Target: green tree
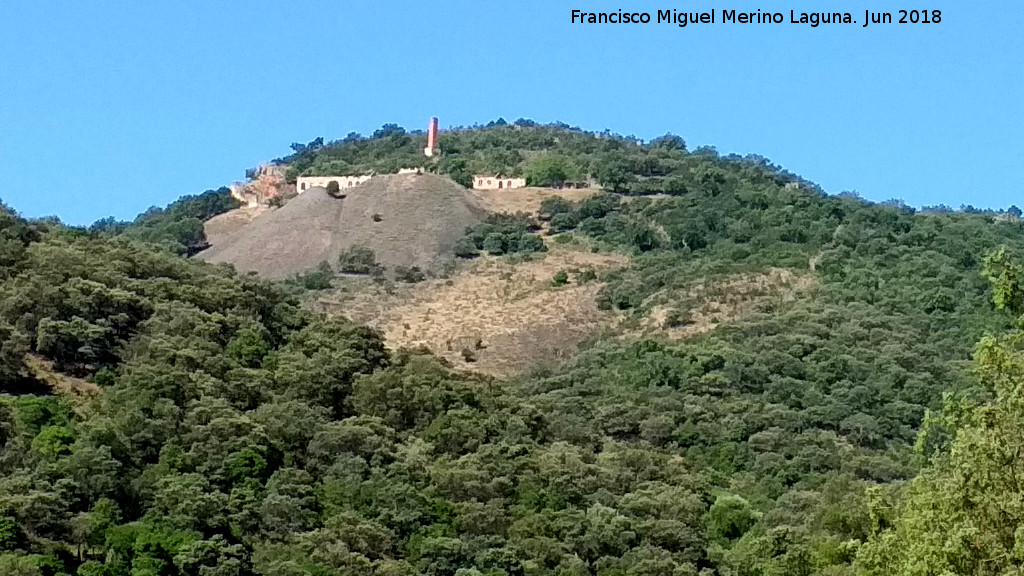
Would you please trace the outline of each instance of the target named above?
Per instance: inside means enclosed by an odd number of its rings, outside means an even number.
[[[747,532],[756,522],[760,516],[750,505],[746,500],[741,497],[733,495],[725,495],[717,498],[715,502],[708,511],[708,529],[711,537],[729,540],[735,540]]]
[[[342,251],[338,258],[339,270],[344,273],[355,274],[370,274],[379,268],[374,251],[368,247],[361,245],[352,245]]]
[[[455,256],[461,258],[473,258],[477,256],[479,252],[475,244],[470,237],[461,237],[456,243],[453,249]]]
[[[598,161],[594,176],[602,187],[612,192],[618,192],[623,190],[626,184],[633,180],[629,165],[618,155],[603,158]]]
[[[505,253],[506,249],[504,235],[498,232],[492,232],[485,237],[482,245],[482,249],[489,254],[494,255],[500,255]]]
[[[0,553],[0,572],[6,576],[45,576],[39,565],[30,558],[22,555]]]
[[[578,169],[570,159],[565,156],[549,153],[545,153],[533,158],[526,170],[526,178],[529,185],[544,187],[561,187],[564,183],[577,177]]]
[[[308,290],[324,290],[330,288],[332,280],[334,277],[334,272],[329,263],[323,260],[316,269],[297,275],[297,281],[302,287]]]
[[[1024,474],[1024,460],[1019,453],[1024,442],[1024,330],[1018,327],[1005,334],[985,336],[977,345],[974,358],[980,379],[993,399],[976,405],[947,395],[943,414],[928,417],[918,440],[919,452],[928,458],[928,464],[908,486],[901,503],[891,514],[876,505],[876,531],[857,556],[858,565],[866,574],[936,574],[991,575],[1017,573],[1024,569],[1024,489],[1018,481]],[[1019,316],[1024,312],[1020,290],[1021,268],[1008,250],[1002,248],[986,257],[983,274],[992,282],[995,306]],[[948,444],[929,454],[925,450],[934,435],[951,437]]]

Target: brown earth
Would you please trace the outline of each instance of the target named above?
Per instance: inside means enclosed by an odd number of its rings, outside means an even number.
[[[418,266],[425,269],[450,256],[454,244],[464,234],[465,228],[481,221],[487,213],[470,192],[446,178],[430,174],[401,174],[376,177],[361,185],[345,190],[345,199],[332,198],[321,188],[313,188],[287,202],[283,207],[260,214],[249,223],[211,241],[212,247],[197,256],[207,261],[232,263],[240,272],[252,271],[269,278],[284,278],[313,268],[325,260],[333,264],[344,249],[355,244],[367,246],[375,252],[378,262],[386,266]]]
[[[212,247],[222,244],[236,232],[251,222],[257,217],[271,209],[263,205],[256,207],[244,207],[235,209],[211,218],[204,223],[204,231],[208,242]]]
[[[622,255],[597,253],[555,245],[550,251],[529,261],[515,263],[507,258],[480,257],[454,278],[429,280],[415,285],[400,285],[392,289],[366,283],[346,293],[338,292],[322,299],[318,305],[321,309],[381,329],[391,347],[424,346],[458,366],[485,374],[506,375],[523,371],[535,366],[555,363],[573,354],[581,342],[602,329],[616,326],[619,314],[598,309],[595,300],[601,286],[600,282],[577,283],[578,276],[573,270],[591,269],[598,270],[625,265],[628,260]],[[552,286],[552,279],[559,270],[570,271],[570,284],[559,287]],[[463,348],[471,351],[476,361],[466,362],[462,354]]]

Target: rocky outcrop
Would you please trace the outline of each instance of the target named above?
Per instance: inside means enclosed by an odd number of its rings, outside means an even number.
[[[255,207],[268,204],[274,198],[279,198],[295,194],[295,187],[286,183],[285,176],[286,167],[278,164],[265,164],[246,172],[247,181],[233,184],[230,188],[232,196],[249,207]]]

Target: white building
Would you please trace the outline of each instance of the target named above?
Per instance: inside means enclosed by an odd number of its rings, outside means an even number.
[[[526,179],[522,178],[500,178],[496,176],[477,175],[473,177],[473,189],[509,189],[526,187]]]
[[[316,187],[326,188],[332,181],[337,182],[339,189],[351,188],[369,180],[373,176],[367,175],[359,175],[355,176],[306,176],[298,177],[296,183],[296,191],[300,194],[309,189]]]

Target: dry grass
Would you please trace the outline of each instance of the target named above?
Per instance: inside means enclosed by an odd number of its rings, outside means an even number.
[[[550,282],[557,271],[590,268],[597,270],[625,265],[628,259],[619,255],[593,253],[556,245],[547,253],[533,260],[514,264],[506,258],[480,258],[470,263],[465,270],[449,280],[440,279],[409,286],[399,286],[390,293],[382,287],[368,286],[348,298],[336,294],[321,301],[320,306],[330,313],[342,314],[355,321],[366,323],[381,330],[392,347],[424,346],[458,366],[485,374],[505,375],[522,371],[538,365],[555,363],[575,352],[579,343],[596,331],[617,324],[618,314],[597,309],[595,298],[601,286],[597,281],[578,285],[575,274],[570,273],[570,284],[554,288]],[[470,350],[476,357],[475,362],[466,362],[462,354],[463,349]]]
[[[769,312],[786,303],[793,302],[816,286],[816,279],[810,275],[802,275],[786,269],[773,268],[761,273],[739,275],[696,282],[682,290],[660,292],[650,297],[647,303],[651,308],[651,312],[641,323],[641,328],[628,334],[634,336],[656,333],[675,339],[682,339],[711,331],[720,324],[728,323],[759,312]],[[673,316],[682,320],[671,321]]]
[[[491,212],[506,212],[510,213],[523,212],[533,214],[537,213],[543,200],[550,197],[560,197],[569,201],[579,201],[599,193],[600,189],[593,188],[583,189],[559,189],[527,187],[518,189],[506,190],[471,190],[471,192],[485,209]]]
[[[55,370],[52,362],[36,355],[26,355],[25,360],[25,365],[29,372],[37,381],[41,382],[51,389],[53,393],[68,399],[75,411],[80,414],[85,415],[92,411],[100,400],[101,388],[97,385],[84,380],[61,373]]]

